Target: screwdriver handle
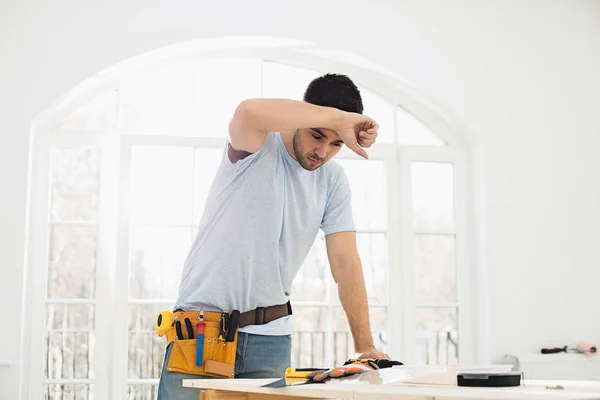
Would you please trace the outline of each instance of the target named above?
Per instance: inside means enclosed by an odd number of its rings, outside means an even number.
[[[197,323],[197,337],[196,360],[196,365],[198,366],[202,366],[203,356],[204,333],[205,323],[201,321]]]

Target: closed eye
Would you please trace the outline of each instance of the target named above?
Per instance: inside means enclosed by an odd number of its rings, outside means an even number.
[[[315,140],[320,141],[326,139],[326,137],[320,132],[314,132],[313,130],[312,136]],[[342,141],[338,141],[331,144],[336,147],[341,147],[343,143]]]

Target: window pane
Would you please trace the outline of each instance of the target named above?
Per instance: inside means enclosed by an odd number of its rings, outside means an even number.
[[[177,296],[177,292],[180,281],[182,268],[191,245],[191,228],[134,226],[131,228],[130,261],[130,298],[137,299],[173,299]]]
[[[85,379],[94,377],[94,306],[77,304],[48,304],[46,310],[46,346],[45,379]]]
[[[418,279],[417,298],[418,303],[438,304],[449,303],[453,303],[457,302],[456,285],[455,246],[455,236],[429,235],[415,235],[414,239],[415,257],[415,261]]]
[[[64,226],[56,225],[50,227],[49,234],[48,292],[48,298],[95,298],[95,282],[97,239],[97,226]]]
[[[292,344],[292,366],[296,368],[318,367],[325,366],[326,352],[326,325],[327,313],[327,309],[323,307],[295,307],[293,311],[292,322],[293,339]]]
[[[51,167],[51,220],[60,221],[96,221],[98,212],[99,180],[101,153],[99,148],[53,147],[51,155],[52,160]]]
[[[386,173],[385,166],[383,161],[350,160],[344,159],[337,160],[344,169],[349,180],[352,192],[352,209],[357,229],[387,229],[387,200]]]
[[[387,300],[387,251],[386,246],[387,240],[385,234],[357,234],[357,247],[362,263],[364,277],[369,301],[375,303],[386,304]],[[327,301],[327,286],[330,281],[331,274],[326,251],[326,241],[318,236],[306,260],[294,281],[292,292],[292,301]],[[333,302],[339,305],[339,298],[337,292],[333,294]]]
[[[417,336],[416,338],[417,364],[455,364],[459,362],[458,357],[458,343],[457,312],[457,308],[416,308],[416,314]]]
[[[454,193],[453,164],[447,163],[423,162],[413,162],[412,166],[414,222],[414,229],[418,232],[444,232],[449,233],[454,232]]]
[[[72,400],[93,400],[94,385],[86,384],[44,384],[44,399],[49,400],[63,400],[67,399]]]
[[[161,310],[171,309],[172,304],[153,304],[149,305],[129,305],[129,320],[128,337],[129,341],[128,352],[128,379],[159,379],[166,343],[166,338],[158,336],[155,331],[156,320]]]
[[[173,135],[180,135],[185,132],[192,132],[193,98],[193,74],[191,65],[180,65],[140,74],[126,81],[119,89],[119,129],[137,133]]]
[[[126,400],[152,400],[157,399],[158,393],[158,385],[128,385],[125,397]]]
[[[291,66],[286,64],[270,62],[264,62],[263,67],[263,97],[268,98],[287,98],[297,100],[302,100],[305,91],[309,83],[315,78],[325,73],[313,70],[299,67]]]
[[[195,67],[195,108],[193,113],[198,136],[227,138],[229,123],[239,103],[245,99],[261,97],[261,59],[254,59],[227,58],[223,59],[204,60]]]
[[[425,145],[442,146],[446,144],[435,135],[419,120],[405,110],[397,106],[397,123],[398,143],[406,145]]]
[[[335,366],[343,365],[344,362],[356,355],[354,348],[354,343],[353,339],[345,312],[342,307],[335,307],[333,311],[333,317],[334,324],[333,329],[334,335],[333,340],[335,352]],[[387,352],[387,339],[386,335],[387,329],[387,309],[383,307],[371,307],[369,310],[370,325],[375,347],[382,352]]]
[[[327,301],[327,287],[329,284],[331,275],[327,258],[325,242],[322,236],[318,235],[306,259],[300,269],[293,283],[291,296],[292,304],[296,301]]]
[[[173,224],[192,224],[193,196],[193,149],[185,147],[145,146],[134,146],[132,149],[130,190],[131,196],[130,201],[131,222],[136,223],[143,222]]]
[[[67,117],[65,122],[61,125],[60,129],[71,130],[108,130],[115,129],[116,122],[117,100],[117,91],[113,89],[102,94],[86,102]]]
[[[394,106],[391,102],[372,92],[359,86],[364,108],[364,114],[374,119],[379,125],[379,130],[377,139],[377,143],[394,143],[394,124],[393,120]]]
[[[208,193],[220,164],[223,153],[223,149],[203,148],[195,148],[194,171],[194,225],[198,225],[203,215],[205,204]]]
[[[362,265],[367,292],[369,302],[379,304],[387,304],[387,239],[385,234],[357,234],[357,246]]]

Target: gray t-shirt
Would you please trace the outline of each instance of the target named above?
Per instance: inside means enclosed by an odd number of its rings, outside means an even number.
[[[320,228],[325,235],[337,232],[355,230],[351,206],[351,192],[347,177],[340,164],[331,160],[314,171],[306,171],[288,153],[279,133],[271,131],[258,151],[232,164],[228,155],[229,141],[223,155],[220,166],[208,194],[205,208],[198,232],[184,266],[175,307],[190,310],[220,311],[236,309],[243,312],[257,308],[286,303],[291,293],[292,282],[313,244]],[[290,317],[285,317],[264,325],[253,325],[240,329],[246,332],[269,335],[283,335],[292,333]]]

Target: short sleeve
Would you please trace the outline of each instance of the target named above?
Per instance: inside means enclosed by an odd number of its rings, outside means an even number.
[[[256,160],[262,157],[267,153],[273,149],[274,141],[274,132],[269,132],[259,150],[254,153],[246,153],[246,156],[240,159],[235,162],[232,162],[229,156],[229,152],[230,148],[233,149],[229,140],[229,137],[226,141],[225,148],[223,154],[223,161],[229,166],[240,168],[245,165],[251,164]]]
[[[350,185],[344,170],[341,166],[339,176],[333,181],[332,189],[329,194],[321,224],[321,228],[325,236],[338,232],[349,231],[355,231],[355,224],[352,212],[351,197],[352,197]]]

